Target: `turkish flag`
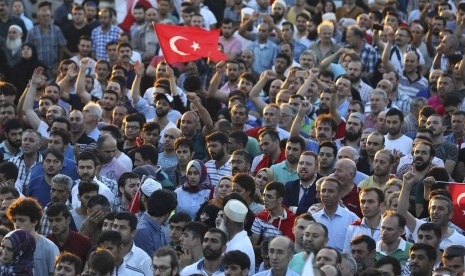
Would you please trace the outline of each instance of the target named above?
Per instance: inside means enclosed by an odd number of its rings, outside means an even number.
[[[451,222],[458,226],[462,229],[465,229],[465,183],[450,183],[448,187],[449,191],[451,195],[454,208],[453,218],[452,216]]]
[[[218,45],[220,33],[220,29],[209,31],[196,27],[177,26],[161,24],[153,24],[156,31],[163,54],[167,63],[172,64],[178,62],[184,62],[191,61],[206,57],[214,61],[227,60],[227,56],[218,51]]]

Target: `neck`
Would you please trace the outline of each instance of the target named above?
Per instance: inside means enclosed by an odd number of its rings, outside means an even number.
[[[181,174],[181,175],[185,175],[187,163],[185,164],[178,163],[177,168],[178,166],[178,169]],[[191,161],[190,159],[189,162]],[[180,184],[182,184],[181,182]]]
[[[175,152],[174,150],[170,150],[164,149],[164,155],[168,157],[175,156]]]
[[[316,172],[311,179],[305,181],[301,180],[300,183],[301,181],[302,186],[307,187],[311,185],[315,180],[317,176]]]
[[[77,29],[81,29],[86,25],[84,21],[80,23],[73,22],[75,23],[73,23],[74,25]]]
[[[126,256],[131,250],[133,245],[133,241],[132,240],[127,244],[125,244],[122,252],[123,260],[125,255]]]
[[[390,244],[387,244],[383,242],[381,243],[383,244],[385,249],[384,250],[389,256],[392,253],[398,248],[400,241],[401,238],[399,237],[396,241]]]
[[[325,41],[321,41],[320,39],[320,46],[329,47],[333,46],[332,45],[332,44],[331,40]]]
[[[50,180],[55,176],[49,176],[49,175],[45,173],[44,176],[44,178],[47,184],[50,185],[51,185],[52,181]]]
[[[374,181],[379,185],[377,186],[384,187],[385,183],[389,180],[390,175],[389,173],[385,175],[377,175],[373,174],[373,177]]]
[[[373,166],[374,158],[374,156],[371,156],[367,155],[367,159],[370,166]]]
[[[355,139],[357,140],[351,141],[347,139],[344,140],[345,146],[350,146],[354,148],[358,148],[360,144],[360,138]]]
[[[196,246],[192,248],[191,249],[192,259],[193,257],[194,262],[196,262],[202,258],[203,256],[202,248],[199,244],[199,246]]]
[[[388,133],[388,139],[391,140],[395,140],[399,138],[403,135],[402,132],[397,133],[399,134],[393,135],[392,135]]]
[[[287,272],[287,266],[282,270],[278,270],[280,271],[272,269],[272,275],[275,276],[285,276]]]
[[[169,122],[167,116],[162,116],[164,117],[159,116],[155,116],[154,121],[158,123],[159,124],[161,129],[163,129],[168,123]]]
[[[369,217],[364,217],[366,222],[367,226],[373,229],[376,229],[378,226],[381,219],[381,215],[379,213],[378,215],[368,218]]]
[[[236,235],[244,230],[243,227],[239,227],[231,226],[232,227],[228,227],[229,233],[229,240],[231,240]]]
[[[433,137],[433,143],[434,145],[438,144],[443,143],[444,139],[442,132],[441,134]]]
[[[60,245],[64,245],[67,241],[69,236],[69,233],[70,231],[68,227],[63,233],[56,235],[55,235]]]
[[[137,140],[126,140],[124,143],[123,148],[132,148],[137,146],[136,141]]]
[[[350,193],[353,189],[355,184],[352,182],[348,184],[343,183],[341,191],[341,198],[343,198]]]
[[[217,161],[215,163],[217,168],[219,168],[225,164],[230,158],[230,155],[226,153],[225,153],[223,157],[219,160],[215,160]]]
[[[107,123],[111,123],[112,119],[112,116],[113,110],[108,110],[102,109],[102,121]]]
[[[239,124],[241,125],[237,124],[231,124],[232,128],[232,131],[243,131],[244,129],[244,124]]]
[[[76,211],[79,215],[87,217],[87,208],[82,205],[80,205],[80,206],[76,208]]]
[[[111,29],[111,25],[110,24],[105,26],[103,25],[101,25],[101,27],[102,31],[107,32]]]
[[[121,198],[121,204],[127,211],[128,209],[130,204],[130,200],[126,200],[128,199],[123,195]]]
[[[297,169],[297,163],[293,164],[287,161],[286,162],[287,166],[290,171],[295,172]]]
[[[36,161],[38,156],[38,152],[34,152],[32,153],[28,153],[23,155],[24,161],[27,163],[31,162],[35,162]]]
[[[97,123],[91,122],[89,123],[87,123],[85,128],[87,129],[85,130],[88,135],[93,129],[94,131],[95,127],[96,129]]]
[[[294,245],[294,251],[297,253],[304,251],[304,249],[303,244],[301,244],[296,241]]]
[[[77,142],[77,141],[84,133],[85,132],[83,128],[80,132],[70,132],[71,143],[74,144]]]
[[[338,206],[338,204],[333,205],[335,206],[324,206],[324,210],[329,217],[333,217],[333,216],[337,210]]]
[[[18,153],[19,149],[19,147],[15,147],[10,144],[8,140],[5,140],[5,144],[9,151],[15,155]]]
[[[222,262],[222,258],[220,257],[215,260],[210,260],[204,259],[204,269],[209,273],[213,273],[219,270],[221,266]]]
[[[270,156],[270,158],[273,164],[275,164],[277,159],[278,159],[281,154],[281,149],[282,148],[278,147],[278,150],[273,152],[273,154],[274,155]]]
[[[333,171],[333,167],[323,168],[320,167],[319,171],[318,171],[320,175],[325,176],[329,176]]]
[[[280,205],[277,206],[277,207],[272,210],[269,210],[269,214],[274,218],[277,217],[282,216],[283,212],[283,207]]]
[[[410,72],[406,72],[407,77],[411,80],[413,80],[417,79],[419,75],[418,74],[416,71],[412,71]]]
[[[38,24],[40,28],[40,29],[45,30],[47,30],[49,28],[50,24],[48,23],[40,23]]]

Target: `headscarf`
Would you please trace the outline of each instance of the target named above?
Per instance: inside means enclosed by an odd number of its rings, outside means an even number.
[[[186,170],[186,183],[183,184],[182,189],[186,191],[191,193],[195,193],[201,190],[206,189],[207,189],[210,184],[210,180],[207,173],[206,166],[200,161],[195,159],[190,161],[187,165]],[[187,174],[191,167],[193,167],[199,172],[200,176],[200,180],[198,185],[194,187],[189,185],[187,178]]]
[[[216,227],[215,223],[218,212],[221,210],[220,208],[214,205],[206,205],[201,211],[201,213],[205,212],[209,217],[207,220],[202,223],[205,223],[210,228],[214,228]]]
[[[0,274],[3,275],[22,276],[26,276],[33,275],[34,261],[34,253],[36,246],[35,238],[30,234],[23,230],[15,230],[8,233],[3,239],[10,239],[13,249],[13,258],[11,262],[7,264],[3,264],[0,269]]]
[[[46,68],[46,66],[39,61],[38,56],[37,50],[34,44],[30,43],[22,43],[21,51],[25,45],[31,48],[32,54],[30,59],[24,59],[21,55],[21,60],[13,66],[12,71],[10,77],[11,82],[16,86],[18,90],[22,93],[26,86],[29,80],[32,76],[35,68],[40,67]]]
[[[274,172],[269,168],[264,168],[260,169],[257,173],[257,174],[262,171],[265,171],[267,173],[268,177],[268,181],[272,181],[273,178],[274,180]]]

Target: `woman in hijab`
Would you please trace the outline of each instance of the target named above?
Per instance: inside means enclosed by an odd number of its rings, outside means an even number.
[[[263,168],[258,171],[258,172],[255,177],[255,181],[257,190],[257,195],[261,198],[263,194],[265,187],[269,182],[274,181],[274,172],[269,168]]]
[[[203,204],[199,209],[199,210],[196,215],[196,221],[202,221],[201,219],[201,215],[206,211],[205,209],[210,206],[214,206],[218,208],[218,209],[222,209],[223,207],[223,201],[226,196],[227,195],[232,192],[232,176],[224,176],[222,177],[221,177],[216,188],[216,194],[213,199],[211,199]],[[217,214],[214,214],[216,219]],[[212,208],[208,209],[212,211]]]
[[[10,81],[14,84],[20,93],[22,93],[26,87],[29,79],[31,78],[35,68],[40,67],[46,68],[38,59],[37,51],[35,46],[30,43],[24,43],[21,48],[21,60],[17,64],[13,66],[10,77]]]
[[[207,173],[205,165],[201,161],[197,160],[192,160],[187,164],[186,171],[186,182],[180,187],[175,190],[176,195],[177,193],[178,204],[177,211],[180,212],[181,211],[187,213],[194,220],[199,209],[201,205],[213,197],[213,189],[209,188],[210,180]]]
[[[34,253],[36,246],[35,240],[33,236],[24,230],[15,230],[8,233],[4,238],[1,244],[0,253],[0,275],[17,276],[26,276],[33,275],[34,261]]]

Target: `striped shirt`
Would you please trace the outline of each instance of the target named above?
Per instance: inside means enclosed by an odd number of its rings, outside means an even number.
[[[357,88],[356,89],[358,90],[362,100],[362,103],[365,105],[363,106],[369,105],[371,93],[373,89],[372,87],[361,80]]]
[[[232,175],[231,168],[231,164],[229,159],[224,165],[217,169],[216,166],[216,161],[214,160],[210,160],[205,163],[205,165],[210,178],[210,185],[216,187],[221,177],[225,176],[229,176]]]
[[[411,98],[415,98],[418,92],[429,87],[429,84],[427,80],[423,76],[419,75],[419,77],[415,80],[409,80],[405,73],[403,74],[399,74],[399,78],[398,91],[399,94],[408,96]]]
[[[123,32],[118,26],[112,25],[111,25],[109,31],[105,33],[100,26],[94,29],[91,36],[93,43],[92,47],[92,51],[96,53],[96,60],[103,59],[108,61],[108,58],[105,49],[107,43],[113,41],[118,41],[118,35]]]
[[[9,162],[11,162],[15,164],[18,169],[18,175],[17,179],[15,183],[16,188],[23,194],[27,194],[26,193],[29,183],[30,177],[30,173],[35,164],[40,163],[42,163],[43,158],[41,154],[38,153],[37,161],[28,168],[26,166],[23,155],[10,159]]]

